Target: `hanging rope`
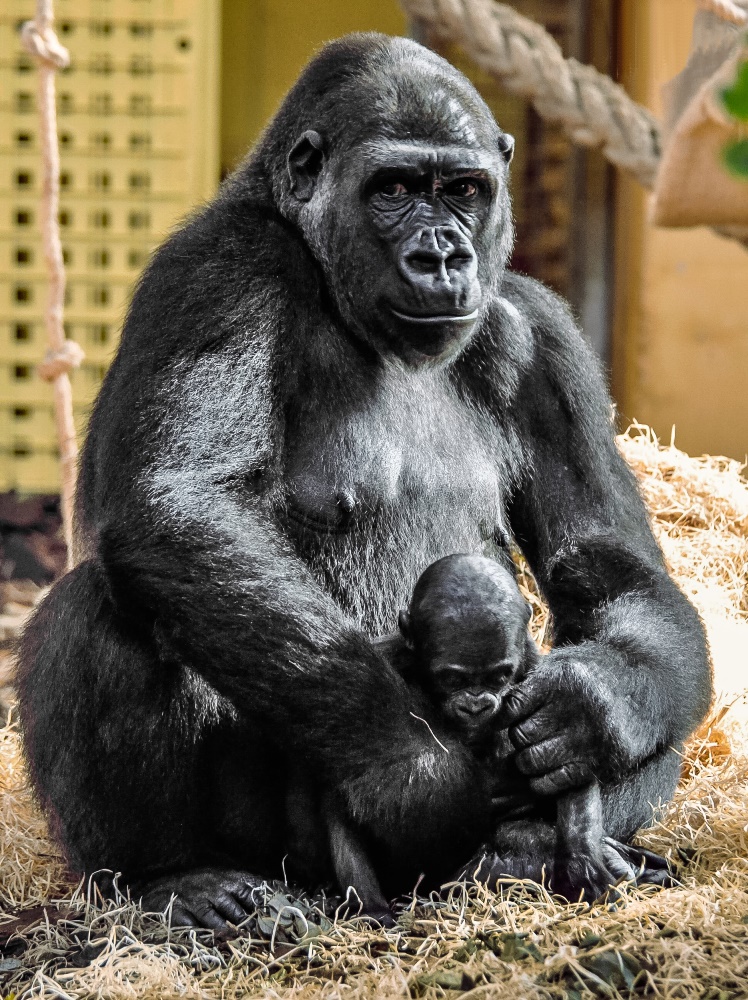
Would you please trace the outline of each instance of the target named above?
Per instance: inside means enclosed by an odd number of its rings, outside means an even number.
[[[55,418],[61,465],[61,507],[64,533],[68,556],[68,568],[72,568],[72,514],[78,455],[69,371],[81,364],[84,354],[78,344],[65,338],[63,323],[65,288],[65,275],[58,221],[59,201],[59,171],[60,167],[55,104],[55,72],[69,65],[69,53],[59,42],[53,30],[53,0],[37,0],[35,19],[24,24],[21,33],[22,45],[38,62],[39,76],[38,98],[43,172],[41,204],[41,230],[44,254],[48,270],[49,284],[45,321],[49,346],[44,360],[38,367],[39,376],[53,384]]]
[[[505,88],[528,99],[544,119],[560,122],[574,143],[589,146],[600,146],[605,157],[617,166],[630,172],[648,189],[653,186],[660,156],[660,124],[651,113],[634,102],[619,85],[592,67],[564,57],[560,47],[542,26],[495,0],[400,0],[407,15],[421,26],[428,38],[459,43],[478,65],[500,79]]]

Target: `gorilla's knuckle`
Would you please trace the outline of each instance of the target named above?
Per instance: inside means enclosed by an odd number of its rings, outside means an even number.
[[[524,723],[511,728],[509,732],[510,739],[516,749],[521,751],[532,746],[534,739],[533,727],[529,723]]]
[[[518,753],[516,760],[517,765],[521,772],[526,775],[539,775],[549,770],[548,751],[545,747],[538,745],[533,745]]]

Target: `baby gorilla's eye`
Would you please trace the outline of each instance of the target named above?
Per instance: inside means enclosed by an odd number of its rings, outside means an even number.
[[[478,192],[478,184],[472,180],[463,178],[454,181],[448,184],[445,188],[446,195],[463,198],[472,198],[476,196]]]
[[[387,181],[380,186],[379,193],[386,198],[398,198],[402,197],[408,193],[408,188],[402,181]]]

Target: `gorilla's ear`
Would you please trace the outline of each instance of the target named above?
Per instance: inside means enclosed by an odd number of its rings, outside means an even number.
[[[291,183],[291,191],[299,201],[309,201],[313,195],[317,179],[324,160],[324,141],[319,133],[309,129],[303,133],[292,148],[288,156],[287,163],[288,172]]]
[[[507,133],[502,133],[499,138],[498,146],[500,152],[504,158],[507,164],[510,163],[513,157],[515,142],[514,137]]]
[[[400,632],[403,637],[408,648],[412,650],[413,646],[410,628],[410,616],[408,612],[404,610],[400,610],[398,617],[398,624]]]

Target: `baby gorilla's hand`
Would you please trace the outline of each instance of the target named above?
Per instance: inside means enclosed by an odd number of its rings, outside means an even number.
[[[554,795],[585,784],[605,770],[610,744],[610,713],[607,708],[606,691],[595,677],[594,670],[574,648],[562,648],[542,657],[539,664],[527,678],[506,693],[498,718],[498,724],[508,727],[509,739],[517,751],[515,760],[518,770],[528,778],[531,789],[538,794]]]

